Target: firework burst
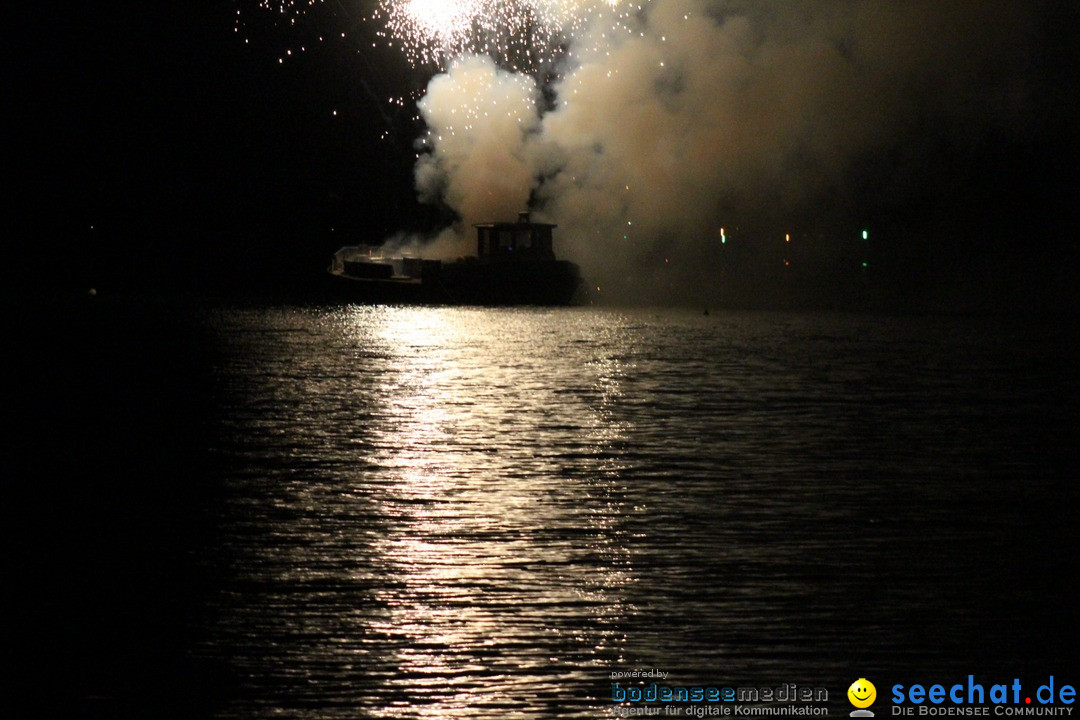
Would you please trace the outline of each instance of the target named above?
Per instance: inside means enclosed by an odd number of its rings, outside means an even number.
[[[489,56],[505,69],[527,72],[538,71],[564,55],[574,39],[587,27],[602,27],[609,39],[619,32],[634,33],[634,19],[650,0],[374,0],[370,15],[356,14],[360,7],[320,0],[234,0],[236,32],[244,35],[269,33],[268,24],[294,33],[282,54],[281,62],[315,44],[331,39],[348,40],[361,25],[368,25],[370,33],[401,52],[414,67],[444,70],[455,60],[467,55]]]
[[[629,32],[631,17],[642,9],[645,0],[626,2],[622,0],[381,0],[373,17],[385,27],[380,33],[388,43],[400,48],[412,64],[445,68],[449,62],[464,55],[487,55],[511,70],[533,71],[554,60],[564,52],[567,40],[585,26],[602,20]]]

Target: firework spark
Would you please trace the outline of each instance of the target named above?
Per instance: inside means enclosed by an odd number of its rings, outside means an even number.
[[[307,48],[293,43],[319,44],[333,38],[347,41],[354,33],[340,31],[344,27],[353,30],[363,22],[386,44],[399,50],[413,67],[445,70],[454,61],[468,55],[488,56],[505,69],[531,73],[547,67],[567,53],[567,49],[586,27],[604,27],[608,39],[620,32],[634,33],[635,18],[650,0],[377,0],[369,16],[358,15],[340,3],[329,4],[322,0],[236,0],[235,31],[243,35],[263,34],[268,23],[293,33],[306,29],[306,34],[293,34],[281,56],[281,63]]]
[[[391,44],[400,48],[412,64],[443,68],[455,59],[465,55],[487,55],[511,70],[534,70],[555,59],[564,51],[566,40],[582,27],[598,21],[610,22],[613,27],[629,31],[631,17],[642,9],[643,4],[618,0],[381,0],[373,16],[386,27],[380,34]]]

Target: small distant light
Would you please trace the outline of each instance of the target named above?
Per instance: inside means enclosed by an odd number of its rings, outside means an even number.
[[[862,239],[864,240],[868,240],[868,230],[863,229],[862,234]]]
[[[791,234],[787,233],[785,235],[785,242],[790,243],[790,235]]]
[[[868,262],[864,261],[861,263],[861,267],[866,268],[868,267]]]

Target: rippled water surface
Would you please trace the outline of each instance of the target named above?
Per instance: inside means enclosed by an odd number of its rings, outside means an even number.
[[[1046,326],[1009,320],[581,309],[345,308],[219,308],[203,311],[162,337],[91,357],[105,369],[122,355],[139,372],[104,372],[106,387],[135,388],[118,401],[125,416],[175,419],[133,420],[103,437],[140,451],[130,482],[185,497],[200,532],[165,524],[139,500],[145,537],[175,537],[163,548],[188,559],[178,607],[135,611],[185,617],[173,645],[198,679],[182,690],[214,717],[529,718],[610,716],[612,672],[661,668],[673,684],[821,685],[842,709],[844,688],[857,676],[916,680],[971,672],[1064,673],[1074,662],[1073,637],[1059,629],[1076,617],[1068,580],[1078,569],[1071,552],[1077,415],[1072,343]],[[204,396],[193,399],[186,384],[194,367]],[[164,564],[162,547],[151,544],[146,567]],[[142,569],[121,574],[135,587],[146,580]],[[111,622],[133,623],[128,612],[108,612]],[[106,549],[129,548],[127,533]]]
[[[219,548],[210,561],[221,582],[217,616],[200,651],[225,658],[239,685],[224,714],[272,713],[383,717],[595,717],[611,710],[608,679],[613,670],[656,666],[684,682],[835,682],[861,670],[962,666],[1017,640],[1008,615],[1053,599],[1023,597],[1033,563],[1051,564],[1034,538],[1058,521],[1050,503],[1074,417],[1059,395],[1076,387],[1040,346],[992,332],[983,321],[768,315],[710,315],[643,311],[347,308],[219,312],[212,326],[227,343],[220,374],[228,489]]]

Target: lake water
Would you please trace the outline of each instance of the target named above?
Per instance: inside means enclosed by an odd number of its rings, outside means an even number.
[[[612,672],[658,668],[672,685],[827,686],[833,713],[848,712],[844,691],[856,677],[877,678],[879,693],[893,683],[963,680],[970,672],[1003,679],[1076,676],[1074,595],[1077,405],[1073,326],[1060,320],[601,309],[276,307],[89,301],[27,320],[12,409],[21,427],[12,433],[11,590],[19,610],[12,647],[24,663],[9,677],[28,707],[74,706],[82,715],[250,718],[589,718],[613,716]]]

